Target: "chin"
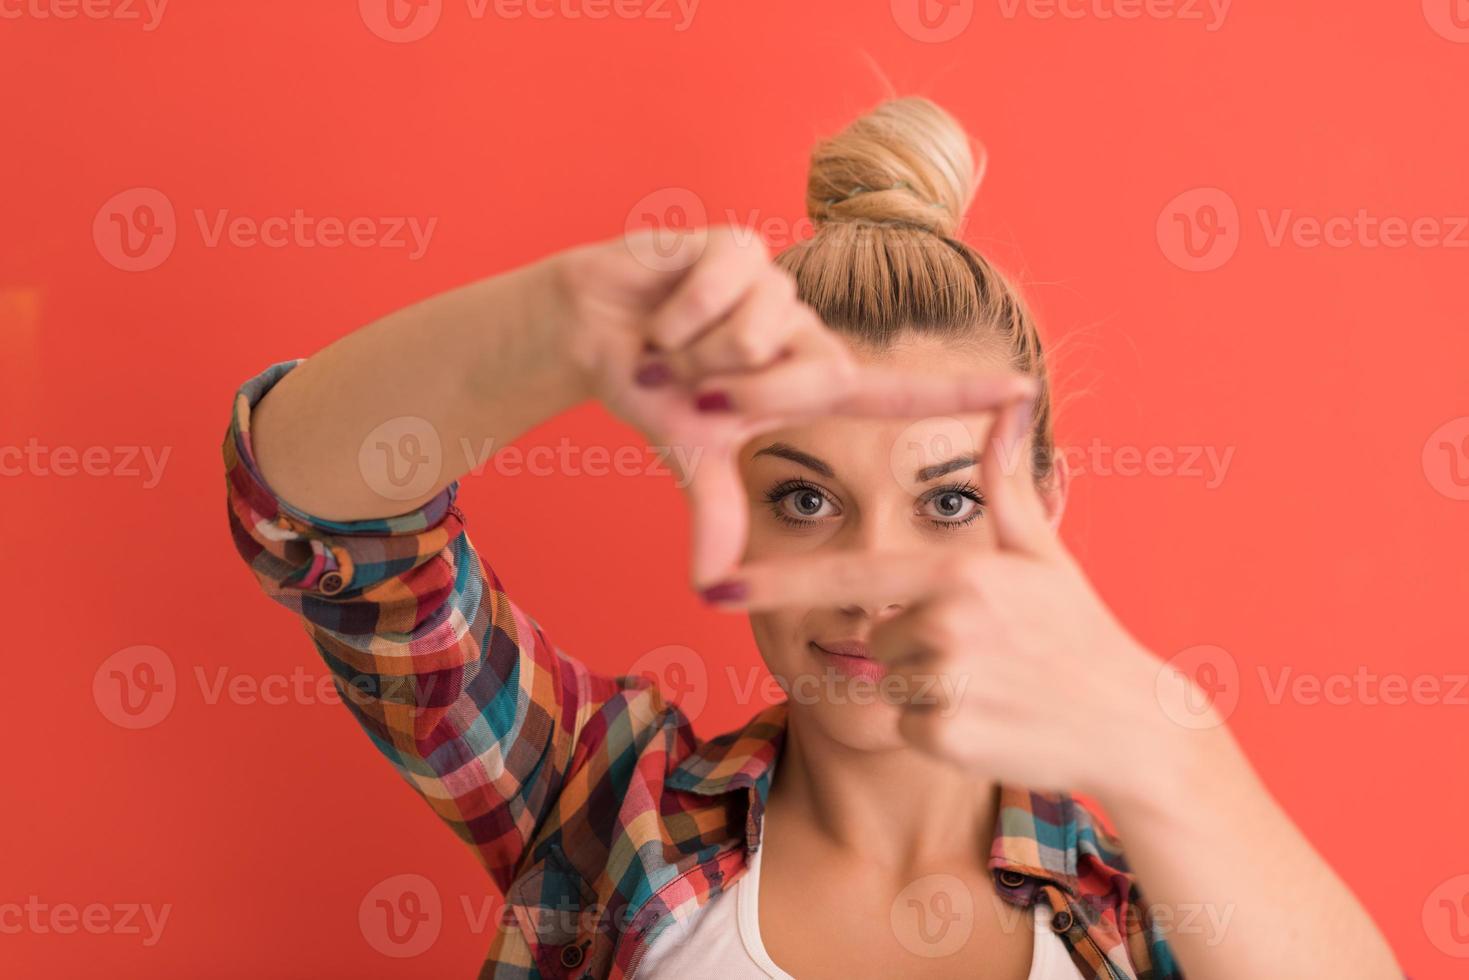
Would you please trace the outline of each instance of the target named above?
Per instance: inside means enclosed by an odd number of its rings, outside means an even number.
[[[897,728],[899,715],[896,709],[886,704],[859,704],[822,702],[802,703],[791,699],[789,712],[793,719],[799,714],[801,725],[808,730],[813,729],[832,742],[853,750],[867,752],[880,752],[901,748],[905,744]]]
[[[810,643],[786,660],[793,665],[784,671],[771,666],[786,693],[790,718],[808,730],[814,729],[833,742],[858,751],[882,751],[902,747],[904,742],[898,730],[899,710],[884,693],[882,665],[864,657],[830,653],[818,644]]]

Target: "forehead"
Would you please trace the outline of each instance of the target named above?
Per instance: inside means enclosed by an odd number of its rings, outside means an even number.
[[[828,463],[838,478],[860,479],[870,475],[891,475],[904,487],[917,482],[921,470],[966,455],[980,454],[994,416],[988,413],[923,418],[826,417],[762,434],[743,447],[739,458],[746,467],[755,465],[759,450],[775,445],[793,448]],[[853,346],[859,362],[918,373],[988,373],[1009,367],[1004,350],[997,343],[969,342],[918,334],[904,334],[891,346],[882,350]],[[771,462],[769,455],[761,455],[758,460]]]
[[[1007,350],[999,339],[979,334],[968,337],[946,337],[906,330],[899,333],[888,347],[878,348],[854,342],[849,345],[859,361],[902,370],[937,373],[958,371],[982,373],[1002,370],[1008,366]]]

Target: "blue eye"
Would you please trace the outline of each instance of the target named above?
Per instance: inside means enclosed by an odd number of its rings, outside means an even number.
[[[982,516],[984,499],[976,487],[967,485],[942,487],[932,491],[920,501],[920,511],[936,525],[946,527],[962,526],[970,523]]]
[[[804,526],[841,513],[840,509],[830,495],[819,487],[803,480],[792,480],[779,484],[766,493],[766,499],[772,506],[772,511],[778,519],[795,526]]]

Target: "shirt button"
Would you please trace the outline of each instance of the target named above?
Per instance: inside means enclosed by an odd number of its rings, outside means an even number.
[[[1023,885],[1027,878],[1021,873],[1008,870],[1000,872],[999,879],[1001,884],[1008,888],[1017,888]]]
[[[335,595],[343,591],[346,584],[340,572],[332,571],[323,575],[318,584],[318,591],[326,595]]]
[[[582,964],[584,957],[584,953],[582,947],[578,945],[565,945],[560,952],[560,961],[563,967],[570,969],[574,969]]]
[[[1051,926],[1054,931],[1058,933],[1065,933],[1071,929],[1073,922],[1073,918],[1072,914],[1069,910],[1063,909],[1056,912],[1053,917],[1051,922]]]

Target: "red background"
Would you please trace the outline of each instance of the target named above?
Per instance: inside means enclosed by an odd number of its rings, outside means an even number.
[[[459,897],[484,895],[484,876],[333,703],[210,701],[195,672],[253,679],[324,672],[295,621],[257,593],[227,539],[219,447],[235,386],[271,362],[308,353],[395,306],[577,243],[618,235],[636,201],[663,188],[690,190],[716,219],[796,221],[812,142],[895,89],[935,97],[987,144],[992,163],[966,235],[1024,281],[1058,354],[1065,444],[1236,450],[1217,488],[1183,474],[1078,478],[1065,535],[1123,619],[1163,658],[1201,643],[1224,647],[1240,670],[1233,729],[1293,818],[1361,896],[1415,977],[1464,975],[1431,895],[1464,896],[1469,706],[1458,704],[1271,701],[1258,671],[1436,678],[1448,686],[1466,671],[1464,488],[1466,231],[1458,247],[1274,246],[1257,212],[1442,219],[1469,214],[1462,107],[1469,57],[1415,2],[1356,9],[1325,0],[1235,5],[1223,23],[1157,18],[1054,17],[962,0],[968,27],[942,43],[904,32],[887,2],[704,2],[685,31],[668,19],[572,17],[577,0],[550,18],[471,17],[463,0],[448,0],[435,31],[411,44],[372,34],[353,3],[174,4],[151,32],[134,20],[37,17],[38,0],[10,1],[0,25],[0,446],[143,446],[172,452],[162,480],[10,471],[0,478],[9,770],[0,818],[0,903],[172,905],[162,941],[146,949],[137,935],[0,932],[0,972],[68,976],[469,976],[489,943],[466,924]],[[713,734],[750,715],[724,678],[759,663],[742,622],[704,611],[685,590],[682,499],[667,477],[487,477],[467,483],[462,496],[483,552],[562,647],[609,671],[669,643],[694,649],[713,678],[699,730]],[[193,214],[284,215],[438,218],[427,254],[411,262],[403,249],[207,246]],[[358,905],[378,881],[407,871],[427,875],[446,902],[442,936],[416,959],[381,956],[358,929]],[[133,732],[110,722],[93,695],[93,673],[116,650],[157,646],[176,670],[177,703],[161,723]],[[178,212],[178,246],[157,269],[128,273],[112,265],[92,223],[112,195],[139,186],[163,192]],[[1174,196],[1198,186],[1222,190],[1239,207],[1238,252],[1212,272],[1184,271],[1160,244],[1158,219]],[[636,446],[635,436],[590,407],[542,427],[529,442]]]

